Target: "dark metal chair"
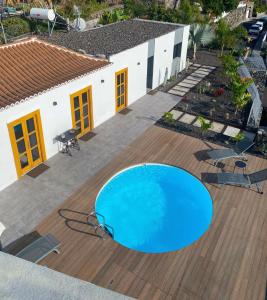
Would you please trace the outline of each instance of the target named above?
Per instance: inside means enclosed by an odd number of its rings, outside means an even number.
[[[250,188],[254,185],[256,186],[258,193],[264,194],[263,193],[263,188],[261,185],[262,182],[267,181],[267,169],[262,169],[264,170],[259,171],[249,174],[229,173],[218,173],[217,176],[218,184],[227,185],[232,185]]]
[[[234,149],[227,149],[229,148],[223,149],[218,149],[212,150],[207,152],[208,156],[214,161],[214,165],[217,166],[218,163],[223,160],[231,158],[235,158],[246,159],[245,152],[249,149],[254,145],[254,142],[245,138],[245,139],[237,143],[236,144],[233,148]]]

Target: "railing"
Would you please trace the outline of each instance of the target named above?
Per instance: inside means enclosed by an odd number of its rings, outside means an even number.
[[[104,234],[101,236],[100,234],[99,236],[103,239],[105,239],[105,235],[108,234],[110,237],[114,238],[114,229],[110,226],[106,224],[105,217],[102,215],[98,213],[94,210],[88,215],[87,219],[87,223],[88,223],[94,226],[95,232],[98,236],[98,231],[100,228]],[[97,216],[99,216],[103,219],[103,223],[98,224],[94,223],[93,223],[89,221],[90,217],[94,217],[96,220]]]

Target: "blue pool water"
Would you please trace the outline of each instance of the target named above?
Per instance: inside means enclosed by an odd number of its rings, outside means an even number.
[[[148,253],[159,253],[178,250],[193,243],[203,235],[211,223],[213,210],[212,199],[206,187],[194,176],[182,169],[172,166],[160,164],[144,164],[131,167],[121,171],[111,178],[103,187],[98,194],[95,207],[97,214],[98,222],[111,227],[114,233],[113,239],[122,245],[131,249]]]

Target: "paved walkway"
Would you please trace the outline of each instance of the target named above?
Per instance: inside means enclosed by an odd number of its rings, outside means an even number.
[[[189,68],[195,71],[193,72],[180,82],[169,90],[168,93],[179,96],[183,96],[187,93],[195,86],[199,83],[217,67],[203,65],[197,64],[192,64]]]
[[[201,127],[200,123],[197,116],[189,113],[185,113],[179,110],[173,109],[171,112],[173,116],[174,120],[176,120],[182,123],[190,125],[197,127]],[[213,132],[222,134],[229,137],[234,137],[239,133],[241,132],[241,129],[218,122],[212,121],[210,131],[214,131]],[[245,135],[245,136],[251,140],[253,140],[255,136],[255,134],[247,131],[242,131]]]
[[[50,168],[45,172],[35,179],[25,176],[1,192],[0,193],[0,220],[7,228],[2,237],[2,242],[4,246],[27,233],[31,232],[38,223],[83,184],[87,180],[95,174],[126,146],[134,140],[140,135],[167,111],[169,111],[180,99],[180,97],[164,93],[158,92],[153,95],[146,95],[131,106],[132,112],[126,115],[118,114],[94,130],[97,135],[87,142],[80,141],[81,151],[73,151],[73,157],[66,156],[60,153],[49,159],[46,163]]]

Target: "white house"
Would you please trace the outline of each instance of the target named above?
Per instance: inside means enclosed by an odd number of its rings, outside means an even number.
[[[67,130],[74,127],[80,128],[79,136],[85,135],[97,126],[144,95],[151,89],[155,89],[171,76],[185,68],[189,26],[159,22],[139,20],[130,20],[79,33],[73,32],[53,36],[50,42],[40,40],[35,38],[18,42],[0,47],[0,62],[1,66],[0,81],[0,190],[4,188],[58,152],[60,147],[54,138]],[[65,46],[58,46],[53,43]]]

